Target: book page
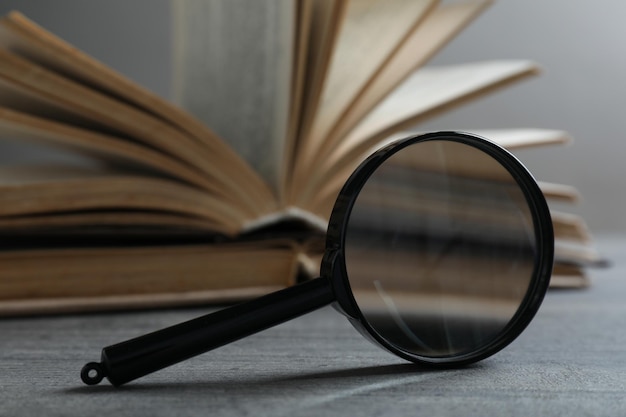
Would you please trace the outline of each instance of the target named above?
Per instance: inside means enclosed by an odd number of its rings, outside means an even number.
[[[322,98],[316,115],[311,135],[317,138],[323,138],[331,127],[342,114],[350,102],[383,63],[390,57],[411,31],[415,28],[434,5],[434,0],[383,0],[352,0],[348,5],[345,16],[330,63],[330,67],[323,88]]]
[[[68,241],[69,236],[91,237],[109,234],[114,236],[115,241],[121,243],[126,241],[128,236],[135,236],[141,233],[145,236],[150,229],[150,234],[161,237],[170,236],[174,238],[182,236],[196,236],[200,235],[204,238],[210,237],[215,234],[222,235],[228,235],[232,232],[225,226],[214,220],[203,218],[185,216],[176,213],[103,210],[92,210],[67,213],[63,212],[43,213],[39,215],[20,215],[5,217],[0,216],[0,231],[4,237],[17,235],[22,239],[30,239],[29,236],[62,236],[63,240]],[[25,244],[28,248],[45,246],[47,241],[35,238]],[[20,246],[15,241],[15,246]]]
[[[218,223],[231,235],[240,232],[248,222],[255,220],[256,216],[251,215],[203,191],[170,180],[129,174],[103,167],[39,166],[0,166],[0,217],[35,215],[50,213],[65,213],[97,210],[144,211],[168,212],[184,216],[203,218]]]
[[[302,131],[304,143],[300,155],[299,163],[306,163],[303,159],[323,143],[334,124],[340,119],[350,103],[360,91],[367,88],[368,82],[376,72],[394,53],[411,32],[415,29],[435,4],[435,0],[352,0],[348,4],[332,55],[329,69],[324,82],[318,108],[312,110],[312,125],[309,131]]]
[[[227,153],[232,153],[213,132],[189,114],[85,53],[77,49],[52,33],[47,31],[18,12],[14,11],[0,19],[0,44],[3,48],[11,51],[39,65],[89,87],[145,110],[165,120],[214,149]]]
[[[291,93],[296,11],[294,0],[223,1],[177,0],[173,2],[175,59],[174,74],[174,92],[176,102],[210,127],[252,165],[263,178],[273,187],[276,194],[279,186],[287,132]]]
[[[376,105],[395,89],[399,87],[404,80],[424,64],[450,41],[464,28],[484,11],[491,1],[487,0],[473,0],[469,1],[447,3],[442,5],[427,15],[424,20],[400,47],[399,49],[369,83],[368,88],[363,90],[353,101],[345,113],[326,140],[322,155],[327,155],[337,143],[341,141]]]
[[[571,136],[566,132],[561,130],[529,128],[513,128],[509,129],[493,129],[489,130],[485,129],[476,130],[472,130],[473,133],[495,142],[501,146],[509,150],[515,150],[533,147],[551,145],[562,145],[570,143],[572,140]]]
[[[578,288],[585,288],[590,286],[591,282],[583,267],[576,265],[555,263],[550,281],[550,288],[561,288],[565,289]]]
[[[412,127],[421,121],[447,110],[466,101],[486,94],[496,89],[535,74],[538,68],[532,63],[527,61],[488,61],[479,63],[423,68],[416,72],[382,102],[343,140],[338,148],[320,164],[317,175],[310,175],[299,196],[299,201],[305,208],[314,199],[320,200],[325,193],[320,190],[333,186],[338,192],[338,184],[348,178],[353,169],[363,160],[365,155],[391,135],[406,128]]]
[[[296,3],[296,9],[295,38],[293,44],[293,62],[291,78],[291,89],[290,106],[283,155],[280,167],[280,183],[276,188],[281,207],[284,207],[286,185],[289,181],[293,156],[297,147],[297,138],[302,110],[307,71],[307,56],[310,43],[310,34],[313,17],[313,8],[315,0],[301,0]]]
[[[589,241],[575,241],[563,239],[557,239],[555,242],[555,263],[560,264],[581,266],[607,267],[612,263],[604,257],[591,245]]]
[[[71,88],[66,92],[76,92],[83,103],[96,102],[98,107],[102,103],[98,98],[107,97],[109,104],[118,102],[118,106],[104,108],[104,115],[96,113],[95,121],[100,124],[100,130],[121,129],[116,123],[111,123],[109,115],[126,115],[132,118],[137,126],[146,126],[155,140],[164,134],[174,147],[185,146],[184,142],[190,142],[200,150],[195,153],[215,155],[216,160],[227,162],[219,169],[215,169],[210,157],[205,161],[196,161],[206,170],[211,169],[217,172],[217,177],[222,176],[220,170],[225,171],[232,189],[238,189],[242,186],[233,186],[231,179],[248,189],[243,193],[251,196],[260,195],[260,199],[252,202],[257,205],[263,205],[262,200],[268,201],[273,199],[267,186],[250,167],[240,157],[209,129],[190,115],[159,97],[47,31],[16,11],[0,19],[0,46],[14,55],[52,73],[81,87],[78,91]],[[52,95],[46,95],[46,99],[51,99],[52,106],[66,107],[68,103],[57,99]],[[24,78],[22,89],[32,89],[28,80]],[[80,97],[80,93],[85,91],[94,93]],[[92,112],[91,118],[92,124],[94,120]]]
[[[141,146],[127,140],[114,136],[35,116],[0,106],[0,136],[11,140],[28,141],[58,147],[89,156],[99,161],[116,163],[126,166],[130,165],[139,168],[148,168],[151,172],[156,174],[161,173],[202,188],[211,193],[219,194],[227,200],[229,195],[220,194],[221,190],[211,181],[206,177],[177,160],[150,148]]]
[[[60,114],[64,122],[78,121],[79,125],[114,133],[119,136],[129,138],[169,155],[185,163],[213,181],[216,187],[221,187],[223,194],[228,193],[239,199],[242,206],[250,205],[259,207],[262,212],[274,210],[276,202],[267,189],[254,182],[242,181],[237,164],[231,164],[232,160],[194,140],[169,124],[135,107],[94,90],[46,69],[8,51],[0,50],[0,79],[3,84],[11,86],[12,90],[20,94],[20,100],[3,100],[3,104],[10,107],[17,103],[22,111],[30,111],[29,106],[36,111],[43,106],[54,111],[42,115],[46,117],[56,117]]]
[[[401,126],[408,127],[469,100],[538,73],[538,68],[534,63],[527,61],[487,61],[483,62],[422,68],[407,79],[368,114],[343,141],[341,146],[348,148],[357,143],[371,140],[375,137],[384,138]]]
[[[575,203],[579,202],[581,197],[579,191],[574,187],[569,185],[552,183],[543,181],[538,181],[539,186],[546,199],[551,200],[569,203]]]
[[[206,170],[205,166],[210,153],[170,126],[137,109],[81,85],[33,63],[9,51],[0,50],[0,80],[22,94],[23,99],[19,103],[24,112],[32,102],[33,107],[40,106],[44,103],[50,108],[63,112],[63,121],[68,122],[73,118],[83,125],[90,122],[91,127],[115,132],[132,138],[186,162],[200,170]],[[9,102],[5,100],[5,105],[10,106]],[[18,100],[11,100],[12,104]]]
[[[306,51],[302,49],[304,45],[299,46],[297,51],[299,60],[296,72],[301,78],[301,92],[300,97],[294,99],[292,108],[297,106],[298,113],[290,115],[290,125],[293,129],[288,138],[287,149],[285,155],[282,190],[283,190],[283,202],[291,200],[290,192],[293,179],[294,166],[298,163],[297,156],[301,151],[304,133],[309,130],[322,93],[322,85],[328,71],[331,55],[348,2],[348,0],[305,0],[298,3],[301,8],[306,10],[298,24],[298,28],[301,44],[306,43]],[[306,42],[302,38],[306,37]]]
[[[301,153],[299,163],[296,168],[293,190],[300,190],[309,179],[320,162],[335,154],[336,149],[355,126],[387,95],[396,88],[412,73],[420,67],[484,10],[491,1],[485,0],[475,0],[459,3],[443,4],[426,14],[423,19],[388,59],[383,64],[367,83],[352,100],[335,124],[320,141],[317,146]]]
[[[554,226],[554,230],[555,238],[560,239],[574,241],[582,243],[587,243],[591,242],[591,235],[585,222],[580,216],[570,213],[552,210],[551,214]]]

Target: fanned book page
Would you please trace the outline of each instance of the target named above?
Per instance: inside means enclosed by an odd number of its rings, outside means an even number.
[[[379,140],[400,128],[406,128],[464,102],[537,73],[538,69],[534,63],[526,61],[489,61],[475,63],[454,65],[443,67],[426,67],[414,73],[372,110],[356,127],[342,143],[343,146],[351,146],[356,143]]]
[[[296,9],[294,0],[227,1],[177,0],[173,2],[174,20],[175,66],[175,101],[210,127],[252,165],[263,178],[278,192],[290,107],[292,66],[294,58],[294,46]]]
[[[321,169],[309,173],[308,180],[299,193],[297,203],[304,206],[320,199],[320,191],[339,178],[345,180],[356,166],[362,156],[394,133],[467,101],[536,73],[536,65],[527,61],[492,61],[444,67],[426,67],[414,73],[376,107],[355,129],[336,146],[331,154],[316,163]]]
[[[105,168],[93,168],[62,166],[17,166],[0,168],[0,216],[39,215],[47,213],[74,212],[98,210],[143,210],[149,212],[167,212],[190,217],[204,218],[221,225],[227,234],[234,235],[245,226],[246,222],[251,221],[256,216],[235,209],[223,200],[194,188],[169,180],[156,177],[127,174]]]
[[[160,119],[130,105],[115,99],[31,62],[11,52],[0,50],[0,81],[25,91],[24,96],[28,96],[32,101],[45,102],[72,117],[82,121],[93,129],[109,131],[122,135],[156,149],[186,163],[205,175],[210,176],[217,186],[221,184],[223,192],[247,194],[242,188],[243,184],[234,179],[235,173],[230,165],[222,163],[218,155]],[[215,165],[221,168],[216,169],[210,165]]]
[[[337,120],[357,95],[385,62],[391,58],[398,47],[420,24],[437,2],[431,0],[363,0],[349,2],[346,12],[345,22],[341,28],[335,47],[326,81],[323,87],[321,99],[310,132],[304,132],[308,146],[302,152],[311,152],[313,146],[319,146]],[[367,50],[367,54],[362,53]]]
[[[431,9],[408,31],[402,41],[368,78],[358,86],[356,92],[345,105],[338,111],[333,122],[328,124],[325,135],[311,133],[303,137],[304,144],[298,158],[298,165],[294,170],[293,188],[300,189],[307,182],[313,168],[320,162],[332,155],[343,140],[360,121],[384,98],[447,43],[483,10],[490,2],[483,0],[470,1],[450,4],[430,4]],[[345,71],[349,71],[353,66],[349,66]]]

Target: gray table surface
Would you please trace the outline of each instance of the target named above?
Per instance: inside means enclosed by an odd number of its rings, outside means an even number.
[[[203,314],[205,310],[179,310],[0,320],[0,416],[43,415],[49,416],[96,415],[125,416],[260,415],[283,416],[357,415],[412,416],[564,415],[583,416],[626,416],[626,306],[626,237],[600,237],[598,246],[614,262],[611,269],[592,271],[593,285],[589,290],[551,291],[533,323],[514,343],[493,357],[467,368],[442,371],[430,371],[405,363],[367,342],[334,310],[326,308],[154,374],[117,389],[105,383],[92,387],[83,386],[79,378],[79,370],[86,361],[98,360],[101,347]]]

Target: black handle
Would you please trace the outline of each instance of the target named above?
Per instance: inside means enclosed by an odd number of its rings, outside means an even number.
[[[118,386],[189,358],[224,345],[317,309],[334,301],[334,295],[328,278],[317,278],[310,281],[272,293],[254,300],[240,304],[173,326],[104,348],[102,354],[100,363],[91,362],[85,365],[81,372],[81,379],[88,385],[97,384],[106,376],[113,385]]]

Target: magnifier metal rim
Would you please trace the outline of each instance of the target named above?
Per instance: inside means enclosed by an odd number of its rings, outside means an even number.
[[[538,311],[549,284],[554,259],[554,239],[552,222],[549,209],[543,194],[534,178],[518,159],[499,145],[485,138],[473,134],[449,131],[443,131],[414,136],[391,144],[377,151],[363,162],[352,174],[339,194],[329,221],[326,248],[326,255],[322,264],[322,276],[327,276],[332,284],[339,309],[350,318],[353,325],[371,340],[387,350],[410,361],[440,367],[458,366],[478,361],[494,354],[512,342],[527,326]],[[403,349],[388,341],[371,326],[361,311],[351,291],[345,261],[345,240],[351,212],[359,193],[366,182],[376,169],[391,156],[406,147],[431,140],[441,140],[457,142],[476,148],[488,154],[501,164],[513,177],[524,194],[533,218],[536,248],[533,274],[526,294],[515,314],[497,337],[476,350],[456,355],[431,357],[412,353]]]

